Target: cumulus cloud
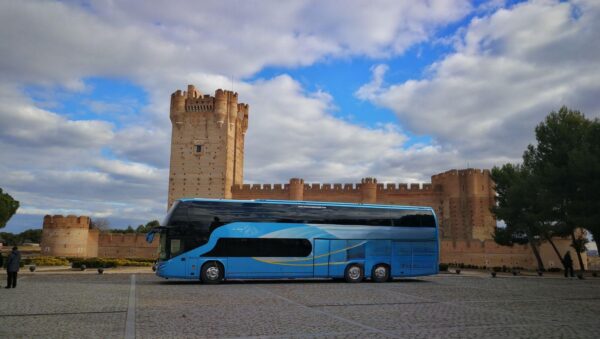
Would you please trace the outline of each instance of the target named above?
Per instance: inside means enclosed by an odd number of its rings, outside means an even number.
[[[382,87],[380,75],[375,68],[373,81],[363,86],[355,95],[395,111],[403,125],[413,132],[435,136],[439,143],[456,148],[461,159],[487,167],[507,161],[517,161],[526,145],[534,140],[533,129],[550,111],[565,105],[585,112],[591,116],[598,116],[600,105],[595,94],[600,93],[600,58],[600,9],[597,1],[578,1],[573,3],[559,2],[538,2],[524,3],[473,19],[465,30],[459,33],[455,50],[429,68],[423,79],[417,79]]]

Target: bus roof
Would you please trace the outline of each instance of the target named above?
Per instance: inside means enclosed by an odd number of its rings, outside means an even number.
[[[313,201],[282,200],[262,199],[243,200],[231,199],[221,199],[199,198],[182,198],[178,201],[187,202],[192,202],[196,201],[201,202],[222,202],[226,203],[230,202],[243,203],[255,203],[276,204],[297,205],[320,206],[345,207],[361,207],[376,208],[396,209],[427,210],[433,211],[432,207],[418,206],[396,205],[369,204],[357,203],[331,202]]]

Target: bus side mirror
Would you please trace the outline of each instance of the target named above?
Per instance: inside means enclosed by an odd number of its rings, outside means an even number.
[[[146,235],[146,239],[147,243],[152,243],[155,235],[155,232],[151,231]]]

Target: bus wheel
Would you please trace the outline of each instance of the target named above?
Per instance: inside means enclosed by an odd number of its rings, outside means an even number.
[[[371,279],[375,282],[384,282],[388,281],[390,276],[390,272],[388,266],[384,264],[379,264],[374,266],[372,270]]]
[[[208,284],[216,284],[220,283],[223,279],[224,275],[224,269],[221,263],[215,261],[211,261],[204,264],[201,269],[201,282]]]
[[[364,275],[362,266],[361,266],[357,264],[352,264],[347,266],[345,272],[344,277],[346,281],[346,282],[355,283],[361,282],[363,279]]]

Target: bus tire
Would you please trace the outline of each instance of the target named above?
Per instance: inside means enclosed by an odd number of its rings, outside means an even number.
[[[390,275],[390,273],[389,266],[385,264],[377,264],[372,268],[371,277],[372,281],[379,283],[389,281]]]
[[[353,283],[357,283],[362,281],[364,277],[363,267],[361,265],[355,264],[351,264],[346,267],[344,275],[346,282]]]
[[[204,264],[201,269],[201,281],[206,284],[218,284],[223,280],[224,276],[224,270],[223,266],[220,262],[214,261],[209,261]]]

